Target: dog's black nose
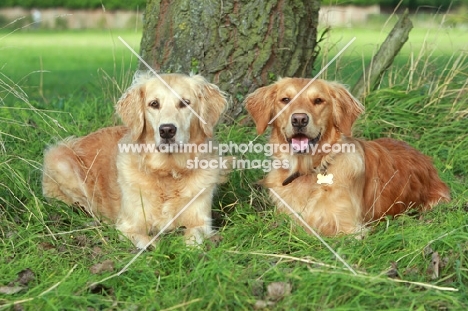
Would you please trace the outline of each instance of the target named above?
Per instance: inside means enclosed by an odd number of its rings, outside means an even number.
[[[174,137],[176,135],[177,129],[173,124],[162,124],[159,128],[159,133],[161,138],[166,139],[170,139]]]
[[[291,123],[293,127],[304,127],[308,125],[309,121],[309,117],[304,113],[293,113],[291,117]]]

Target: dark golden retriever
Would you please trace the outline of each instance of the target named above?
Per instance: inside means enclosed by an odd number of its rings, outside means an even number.
[[[263,185],[274,190],[285,203],[302,216],[308,225],[325,235],[348,234],[360,232],[366,223],[380,219],[386,215],[396,215],[413,207],[423,210],[428,210],[438,203],[450,201],[449,189],[440,179],[430,159],[407,144],[393,139],[378,139],[370,142],[351,137],[352,125],[365,108],[339,83],[316,80],[302,92],[302,90],[311,80],[298,78],[284,78],[269,86],[260,88],[246,98],[246,107],[255,121],[258,134],[262,134],[273,118],[270,144],[289,144],[290,152],[278,151],[272,156],[276,159],[289,161],[289,167],[272,170],[263,181]],[[276,195],[271,195],[280,212],[291,213]]]

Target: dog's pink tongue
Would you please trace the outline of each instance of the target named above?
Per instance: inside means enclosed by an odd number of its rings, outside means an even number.
[[[306,137],[299,137],[297,138],[292,138],[292,147],[297,151],[303,151],[307,149],[308,147],[308,138]]]

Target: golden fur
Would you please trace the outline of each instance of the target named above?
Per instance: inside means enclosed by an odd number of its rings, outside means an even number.
[[[211,207],[213,193],[217,184],[223,181],[223,172],[218,169],[187,169],[187,160],[197,157],[201,159],[214,158],[210,153],[186,153],[138,152],[119,152],[118,144],[128,143],[153,145],[159,148],[175,143],[202,144],[213,135],[213,129],[226,105],[225,95],[214,85],[209,83],[201,76],[188,76],[177,74],[167,74],[161,76],[190,106],[207,123],[205,124],[158,79],[147,73],[140,73],[135,76],[132,86],[125,92],[116,105],[116,109],[125,125],[105,128],[81,138],[69,138],[46,150],[44,157],[43,192],[45,196],[59,199],[70,205],[75,204],[85,209],[88,213],[108,219],[116,223],[116,227],[138,247],[143,248],[151,239],[149,234],[158,231],[165,225],[204,188],[203,192],[168,229],[183,226],[187,229],[185,233],[188,243],[200,243],[203,237],[211,233]]]
[[[285,105],[289,105],[271,124],[272,128],[270,144],[288,144],[292,147],[304,142],[323,151],[324,147],[338,144],[345,151],[345,144],[355,145],[354,152],[278,152],[273,155],[274,158],[289,161],[289,167],[272,170],[263,181],[263,185],[272,189],[313,228],[325,235],[335,235],[341,233],[358,233],[367,222],[380,219],[386,215],[395,215],[403,212],[412,207],[427,210],[441,201],[450,201],[449,189],[440,179],[430,159],[405,143],[391,139],[381,139],[370,141],[352,138],[351,133],[353,123],[365,109],[340,83],[316,80],[292,102],[291,101],[306,85],[310,80],[298,78],[284,78],[272,85],[260,88],[246,98],[246,108],[253,117],[259,135],[265,131],[269,123]],[[274,195],[270,195],[279,211],[290,214],[289,209]],[[326,175],[333,174],[333,184],[318,184],[318,174]],[[298,146],[296,151],[303,151]]]

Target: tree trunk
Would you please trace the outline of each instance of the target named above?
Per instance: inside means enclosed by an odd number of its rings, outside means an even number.
[[[255,89],[268,84],[280,76],[289,76],[302,77],[311,76],[316,55],[316,40],[320,0],[236,0],[232,1],[214,0],[148,0],[145,12],[143,35],[141,43],[141,55],[146,62],[159,72],[193,72],[201,74],[231,95],[232,103],[227,114],[228,118],[225,122],[230,123],[244,112],[241,104],[245,95]],[[142,63],[139,68],[144,69]]]
[[[351,92],[356,98],[363,98],[371,91],[375,89],[382,76],[391,65],[394,59],[408,39],[410,31],[414,27],[409,17],[408,9],[400,18],[381,46],[378,51],[373,57],[370,64],[366,68],[358,81],[352,89]]]

